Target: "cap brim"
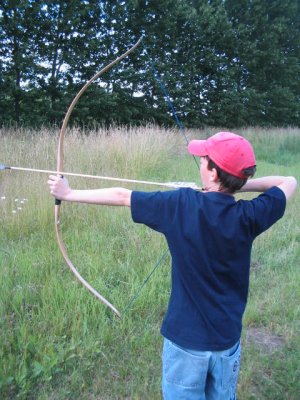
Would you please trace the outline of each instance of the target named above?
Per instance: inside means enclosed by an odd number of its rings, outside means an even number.
[[[192,140],[188,145],[188,152],[193,155],[199,156],[203,156],[203,157],[208,155],[207,142],[206,140]]]

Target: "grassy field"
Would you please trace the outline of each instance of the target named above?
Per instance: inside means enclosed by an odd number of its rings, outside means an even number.
[[[1,321],[0,336],[0,399],[74,400],[117,399],[160,399],[161,362],[160,357],[162,342],[159,329],[167,304],[170,287],[170,260],[168,255],[120,321],[109,310],[78,283],[64,262],[57,246],[54,231],[53,200],[49,194],[46,182],[48,175],[11,171],[0,171],[0,212],[1,218],[0,251],[0,276]],[[300,254],[299,250],[300,230],[299,191],[289,204],[284,218],[256,240],[253,251],[249,303],[244,319],[242,364],[238,389],[238,400],[298,400],[300,396],[300,375],[299,371],[300,349]],[[141,226],[132,223],[129,210],[121,208],[63,204],[61,211],[61,229],[71,259],[88,282],[117,307],[122,312],[166,249],[166,244],[161,236]],[[114,128],[85,133],[75,129],[67,133],[65,150],[66,156],[65,171],[161,181],[198,181],[198,174],[194,162],[186,153],[184,140],[176,130],[165,130],[150,126],[137,129]],[[257,177],[265,175],[293,175],[300,181],[300,129],[269,129],[249,128],[238,132],[252,141],[257,155],[258,165]],[[55,169],[56,159],[57,132],[45,130],[38,131],[19,130],[0,130],[2,163],[14,166]],[[82,188],[106,187],[108,183],[73,177],[70,182],[73,187]],[[204,138],[218,130],[209,129],[205,131],[186,131],[189,138]],[[151,190],[148,186],[134,185],[134,189]]]

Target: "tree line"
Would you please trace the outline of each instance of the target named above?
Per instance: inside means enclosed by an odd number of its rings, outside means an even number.
[[[71,119],[72,124],[89,126],[117,124],[139,124],[150,122],[166,125],[174,124],[166,97],[162,90],[162,85],[166,90],[181,122],[188,127],[218,126],[237,127],[250,125],[271,126],[300,126],[300,2],[296,0],[107,0],[0,0],[0,126],[15,124],[25,126],[59,125],[72,99],[85,82],[99,70],[135,43],[140,36],[144,37],[141,45],[127,58],[104,75],[88,89],[76,107]]]

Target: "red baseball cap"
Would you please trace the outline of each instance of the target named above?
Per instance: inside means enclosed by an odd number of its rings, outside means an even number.
[[[198,156],[208,156],[219,167],[226,172],[234,176],[244,179],[248,178],[243,175],[243,170],[255,166],[256,162],[253,149],[250,143],[244,138],[236,134],[229,132],[220,132],[205,140],[194,140],[189,143],[188,148],[189,153]]]

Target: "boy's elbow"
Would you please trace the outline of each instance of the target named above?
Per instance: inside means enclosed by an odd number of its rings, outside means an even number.
[[[297,187],[297,183],[298,185],[296,178],[292,176],[290,176],[285,178],[285,179],[281,186],[280,184],[279,186],[284,192],[287,199],[287,200],[291,197],[293,196],[296,191]]]
[[[290,183],[291,189],[292,187],[293,192],[295,192],[297,187],[298,183],[295,177],[291,176],[289,176],[288,179]]]
[[[125,206],[130,207],[131,205],[131,195],[132,191],[127,189],[121,188],[115,188],[117,195],[118,200],[117,201],[117,205]]]

